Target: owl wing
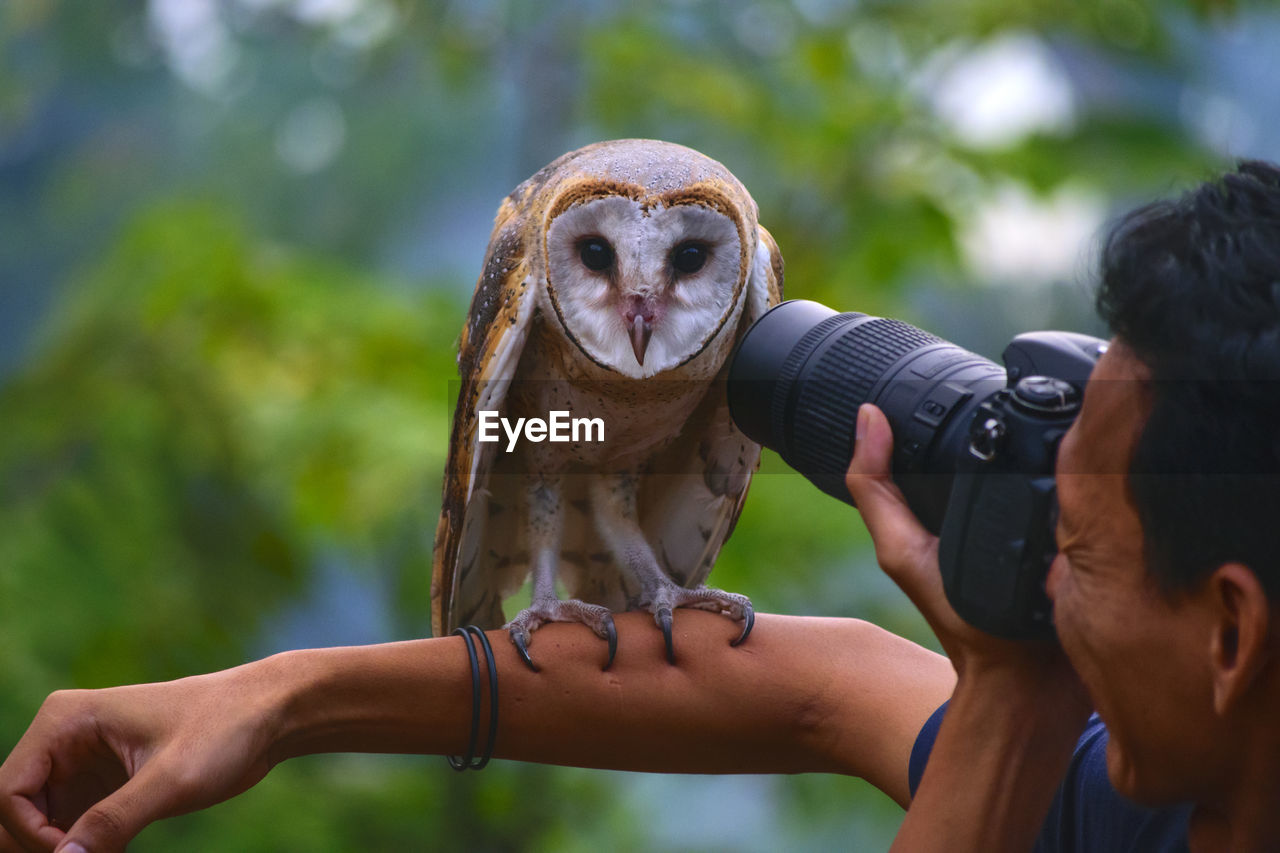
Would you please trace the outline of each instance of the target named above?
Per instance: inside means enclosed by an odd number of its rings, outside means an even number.
[[[490,478],[499,444],[477,442],[478,413],[483,410],[501,411],[510,383],[514,377],[533,322],[536,293],[525,236],[523,202],[530,188],[527,181],[505,200],[496,217],[483,268],[460,339],[458,362],[461,386],[453,420],[449,456],[444,479],[441,512],[435,538],[431,591],[432,635],[441,637],[458,625],[460,613],[491,628],[502,621],[499,583],[464,584],[470,590],[487,590],[480,601],[458,601],[458,591],[469,574],[488,558],[481,551],[491,501]]]
[[[668,576],[683,586],[694,587],[705,582],[722,546],[732,532],[743,506],[751,477],[759,465],[760,447],[735,428],[729,413],[726,394],[727,363],[677,440],[662,453],[641,488],[641,523],[647,539]],[[782,300],[783,262],[773,237],[760,226],[758,244],[747,285],[743,312],[736,335],[739,339],[756,319]]]

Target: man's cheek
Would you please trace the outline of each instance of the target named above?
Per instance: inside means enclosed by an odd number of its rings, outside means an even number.
[[[1055,610],[1061,584],[1064,583],[1067,569],[1065,555],[1060,552],[1054,558],[1046,575],[1045,584],[1045,591],[1050,601],[1055,603]]]
[[[1082,624],[1082,615],[1077,605],[1068,581],[1058,587],[1058,593],[1054,600],[1053,615],[1055,627],[1060,645],[1075,670],[1092,694],[1092,689],[1089,683],[1088,634],[1086,625]]]

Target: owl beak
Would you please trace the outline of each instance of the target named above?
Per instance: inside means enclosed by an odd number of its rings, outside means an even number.
[[[630,338],[634,353],[639,364],[643,366],[645,354],[652,332],[652,327],[648,319],[639,314],[634,317],[630,333]]]

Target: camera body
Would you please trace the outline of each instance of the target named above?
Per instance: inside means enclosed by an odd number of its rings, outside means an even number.
[[[1099,339],[1064,332],[1033,332],[1018,336],[1003,353],[1008,383],[978,404],[968,428],[968,443],[959,459],[940,534],[939,561],[947,596],[953,607],[969,623],[989,633],[1012,638],[1045,635],[1052,631],[1052,611],[1044,589],[1044,579],[1057,550],[1054,529],[1057,518],[1055,466],[1058,445],[1078,413],[1089,372],[1107,344]]]
[[[738,427],[752,439],[772,449],[826,493],[852,504],[843,480],[853,453],[856,411],[863,402],[873,402],[885,412],[895,433],[893,476],[910,506],[927,528],[940,535],[940,565],[948,598],[962,618],[984,631],[1009,638],[1051,634],[1051,613],[1043,579],[1056,552],[1054,468],[1057,446],[1077,414],[1089,374],[1107,344],[1099,338],[1067,332],[1032,332],[1015,337],[1003,354],[1005,368],[903,322],[856,313],[839,314],[817,303],[796,299],[776,306],[747,331],[731,358],[728,379],[729,408]]]

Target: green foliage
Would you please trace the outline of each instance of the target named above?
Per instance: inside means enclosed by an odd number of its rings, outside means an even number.
[[[1153,112],[1112,114],[1105,105],[1089,106],[1073,133],[1050,136],[1036,133],[1012,145],[989,149],[966,146],[932,111],[921,91],[920,71],[939,58],[1006,32],[1082,37],[1102,58],[1165,65],[1164,19],[1148,6],[1116,0],[1083,3],[922,0],[910,3],[822,4],[830,13],[818,24],[780,3],[759,3],[735,23],[764,30],[765,42],[755,46],[724,36],[734,18],[693,19],[680,11],[640,9],[587,42],[588,120],[608,131],[603,136],[643,136],[660,126],[673,139],[718,156],[744,180],[761,207],[761,222],[773,232],[788,262],[788,294],[872,312],[892,312],[904,280],[954,281],[961,271],[955,237],[980,200],[983,187],[1013,180],[1045,193],[1068,181],[1119,197],[1205,174],[1213,160]],[[1114,17],[1131,17],[1132,38],[1118,33]]]
[[[614,797],[611,774],[510,763],[494,763],[482,774],[457,774],[442,760],[381,756],[345,755],[308,757],[283,764],[251,791],[206,811],[160,822],[140,836],[136,848],[155,850],[234,850],[249,853],[271,853],[286,849],[350,851],[433,850],[585,850],[611,847],[610,840],[634,837],[640,829],[637,817]]]
[[[137,222],[59,312],[31,366],[2,389],[0,408],[8,413],[0,457],[0,501],[0,620],[9,638],[0,650],[0,679],[22,688],[3,702],[5,731],[15,732],[43,693],[60,686],[90,686],[174,676],[243,661],[263,620],[302,584],[317,546],[336,539],[366,550],[392,539],[407,526],[429,530],[447,438],[447,404],[438,377],[450,369],[450,344],[459,308],[444,297],[389,297],[385,283],[251,242],[233,217],[205,203],[187,202],[161,205]]]

